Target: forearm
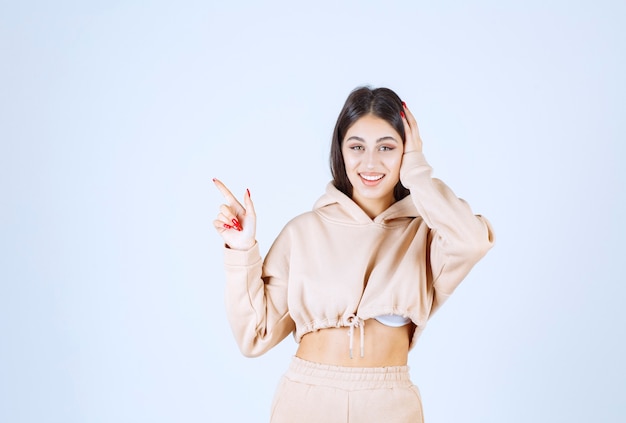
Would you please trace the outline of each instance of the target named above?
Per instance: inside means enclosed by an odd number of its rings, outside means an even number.
[[[285,279],[277,276],[263,275],[263,265],[257,243],[250,250],[240,251],[225,249],[226,290],[225,294],[227,315],[233,334],[242,353],[247,356],[258,356],[270,349],[278,343],[293,330],[293,324],[288,313]]]
[[[432,232],[431,249],[431,260],[434,282],[441,292],[449,295],[468,272],[474,264],[480,260],[492,246],[494,240],[492,228],[484,217],[474,214],[468,204],[457,196],[441,181],[432,177],[432,169],[421,152],[409,152],[404,155],[401,176],[402,184],[410,190],[412,199],[421,217]]]

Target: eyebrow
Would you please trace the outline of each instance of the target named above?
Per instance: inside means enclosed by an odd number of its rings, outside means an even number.
[[[398,143],[398,142],[394,137],[390,136],[385,136],[376,140],[376,142],[377,144],[381,142],[390,140],[395,142]],[[358,136],[351,136],[351,137],[345,140],[346,141],[352,140],[356,140],[361,142],[365,142],[366,141],[362,138]]]

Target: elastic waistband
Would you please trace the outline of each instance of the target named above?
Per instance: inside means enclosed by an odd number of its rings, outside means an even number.
[[[349,367],[324,364],[307,361],[294,356],[285,375],[287,379],[297,382],[334,387],[348,390],[367,389],[379,389],[397,387],[404,387],[412,385],[408,366],[370,367]]]

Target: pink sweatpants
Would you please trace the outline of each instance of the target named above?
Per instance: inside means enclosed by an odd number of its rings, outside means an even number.
[[[280,381],[271,409],[271,423],[423,423],[422,403],[418,389],[410,380],[409,366],[399,366],[372,368],[357,368],[326,365],[307,361],[294,357],[287,372]]]

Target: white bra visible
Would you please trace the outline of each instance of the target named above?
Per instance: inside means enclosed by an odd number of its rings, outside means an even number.
[[[392,327],[400,327],[405,325],[411,322],[411,318],[406,318],[400,315],[392,314],[386,314],[375,317],[376,320],[384,325]]]
[[[348,334],[349,338],[349,355],[352,360],[353,356],[353,350],[354,332],[355,328],[359,328],[360,342],[360,357],[364,357],[364,332],[365,320],[353,314],[346,319],[346,324],[349,328]],[[411,322],[411,319],[403,317],[404,316],[393,314],[385,314],[373,318],[384,325],[392,327],[401,327]]]

